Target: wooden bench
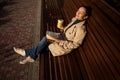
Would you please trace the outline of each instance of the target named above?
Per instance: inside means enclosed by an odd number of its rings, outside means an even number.
[[[86,5],[91,6],[92,10],[92,15],[89,20],[88,22],[88,26],[87,28],[88,32],[87,36],[84,41],[84,44],[77,49],[70,53],[70,54],[58,57],[54,57],[49,53],[41,54],[40,59],[40,80],[119,80],[120,78],[120,47],[119,43],[120,39],[119,34],[120,36],[120,29],[119,25],[120,19],[120,14],[103,1],[101,0],[43,0],[42,7],[43,11],[42,16],[43,16],[42,21],[43,25],[41,28],[41,37],[45,34],[46,30],[54,31],[59,33],[59,29],[56,28],[57,20],[57,19],[61,18],[65,20],[65,24],[67,24],[75,14],[76,10],[81,6],[79,5]]]

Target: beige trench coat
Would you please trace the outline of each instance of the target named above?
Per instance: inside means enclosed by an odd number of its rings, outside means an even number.
[[[61,40],[59,43],[55,42],[52,43],[48,46],[53,56],[59,56],[64,55],[69,53],[74,49],[78,48],[80,44],[82,44],[84,38],[87,32],[86,31],[85,24],[84,26],[85,22],[86,21],[81,21],[83,22],[78,23],[74,25],[73,25],[69,28],[68,29],[65,33],[65,35],[67,39],[68,40]],[[69,23],[67,27],[66,25],[66,29],[65,27],[64,32],[67,28],[68,27],[73,23],[75,19],[73,20],[72,21],[70,24]]]

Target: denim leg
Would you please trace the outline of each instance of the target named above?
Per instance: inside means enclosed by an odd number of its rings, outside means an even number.
[[[45,48],[48,46],[47,38],[45,37],[44,37],[40,40],[42,41],[39,41],[38,45],[34,48],[25,50],[26,55],[32,57],[30,58],[36,59],[38,57],[39,53],[40,52]]]

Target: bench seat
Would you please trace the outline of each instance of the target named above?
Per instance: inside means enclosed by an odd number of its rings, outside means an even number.
[[[81,45],[78,49],[74,50],[69,54],[62,56],[58,57],[54,57],[49,53],[45,53],[41,54],[40,59],[40,80],[119,80],[120,78],[120,47],[119,43],[120,39],[119,34],[120,36],[120,29],[119,25],[120,19],[120,13],[119,13],[108,5],[108,4],[101,0],[42,0],[42,12],[43,10],[42,16],[43,16],[42,20],[41,33],[41,37],[45,34],[46,30],[55,31],[55,32],[59,32],[59,28],[58,30],[56,26],[57,24],[57,20],[61,18],[65,20],[65,24],[67,24],[71,19],[74,15],[76,11],[79,7],[81,5],[86,5],[91,6],[92,10],[92,15],[89,20],[88,22],[88,26],[87,27],[88,33],[84,41],[83,45]]]

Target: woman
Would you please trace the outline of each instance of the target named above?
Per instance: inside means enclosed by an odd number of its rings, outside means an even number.
[[[85,6],[81,6],[83,7],[80,7],[76,13],[75,17],[72,20],[67,26],[63,28],[63,32],[61,33],[57,33],[48,31],[46,32],[46,36],[41,39],[38,44],[35,48],[23,50],[24,49],[15,48],[14,46],[14,51],[19,54],[23,56],[27,56],[25,57],[27,58],[22,61],[20,61],[20,64],[24,64],[28,62],[34,62],[38,56],[41,51],[45,51],[47,50],[51,51],[52,55],[55,56],[59,56],[64,55],[69,53],[74,49],[75,49],[81,45],[85,36],[87,32],[86,33],[86,28],[85,23],[88,18],[90,15],[90,7]],[[49,42],[52,41],[51,43]]]

